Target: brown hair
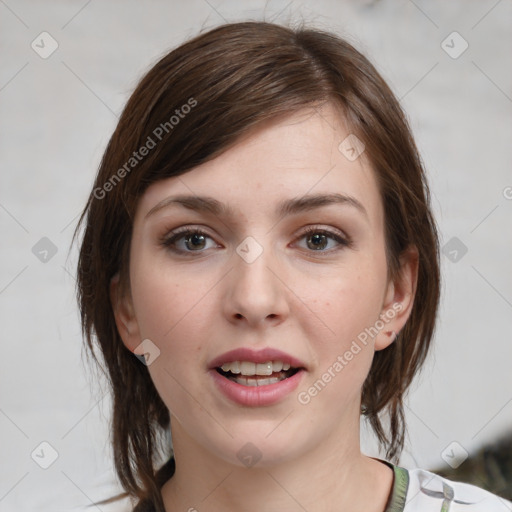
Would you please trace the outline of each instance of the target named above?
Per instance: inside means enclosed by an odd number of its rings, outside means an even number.
[[[79,223],[84,229],[78,264],[78,296],[84,334],[89,351],[97,362],[94,336],[101,350],[113,396],[113,416],[112,431],[115,467],[122,485],[130,496],[155,503],[157,510],[164,510],[159,488],[174,471],[174,466],[166,466],[168,472],[156,476],[154,467],[160,450],[169,457],[171,450],[158,437],[169,428],[169,412],[155,389],[147,369],[124,345],[117,330],[109,296],[109,283],[118,272],[123,284],[128,287],[128,259],[133,217],[138,200],[151,183],[173,176],[177,176],[221,154],[252,129],[266,121],[329,101],[341,108],[350,129],[366,146],[366,155],[375,171],[385,210],[386,245],[389,274],[394,277],[400,268],[399,257],[407,247],[416,246],[419,256],[417,291],[410,317],[395,341],[387,348],[376,353],[362,392],[362,411],[369,421],[389,459],[397,461],[403,447],[405,432],[403,400],[410,383],[424,361],[432,340],[439,297],[439,261],[437,232],[430,208],[429,192],[421,161],[403,112],[393,93],[371,63],[348,42],[331,33],[305,27],[291,28],[264,22],[243,22],[223,25],[196,37],[164,56],[142,79],[127,103],[104,154],[93,189]],[[382,416],[388,414],[389,427],[384,428]]]

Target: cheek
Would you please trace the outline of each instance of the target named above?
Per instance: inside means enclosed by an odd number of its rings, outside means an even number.
[[[145,270],[141,272],[133,271],[132,295],[136,314],[142,339],[149,339],[158,347],[159,355],[148,368],[154,384],[163,401],[172,413],[188,411],[188,414],[201,414],[201,409],[195,410],[197,403],[189,398],[189,393],[195,394],[195,382],[189,369],[204,365],[204,340],[211,338],[212,314],[212,303],[215,299],[211,292],[212,284],[209,279],[194,278],[184,282],[179,271],[166,269],[164,265],[153,264],[139,267]]]
[[[212,276],[199,277],[186,274],[186,279],[180,268],[174,267],[159,259],[146,257],[142,254],[134,256],[131,277],[132,295],[136,317],[142,338],[149,338],[159,347],[162,352],[179,351],[181,346],[187,346],[191,351],[195,340],[203,339],[200,334],[206,331],[209,321],[208,310],[205,305],[211,297],[212,282]]]
[[[315,311],[328,328],[323,331],[327,335],[319,336],[315,331],[313,318],[308,328],[316,359],[310,378],[306,380],[299,391],[298,398],[301,404],[307,405],[313,416],[325,415],[326,406],[330,413],[330,422],[342,416],[350,406],[356,407],[360,399],[361,390],[370,370],[374,354],[373,343],[369,328],[378,320],[380,311],[380,302],[378,298],[381,292],[378,281],[369,279],[367,274],[360,274],[353,273],[350,278],[340,279],[337,286],[331,286],[328,292],[320,298],[312,299],[318,307]]]
[[[372,265],[362,262],[356,266],[352,266],[324,279],[324,287],[317,281],[316,286],[306,283],[303,296],[306,303],[310,304],[312,313],[308,317],[320,320],[324,327],[319,341],[324,340],[327,345],[342,345],[357,335],[363,330],[373,324],[379,317],[386,283],[382,273]]]
[[[305,282],[303,290],[304,302],[310,306],[311,312],[302,318],[302,329],[308,333],[316,358],[315,379],[319,378],[324,382],[337,382],[333,386],[329,385],[324,396],[339,399],[343,396],[350,395],[355,399],[369,371],[374,354],[372,333],[371,329],[379,319],[386,285],[386,264],[384,254],[379,251],[362,254],[356,254],[351,264],[337,269],[330,275],[323,276],[321,282],[317,281],[315,286],[310,282]]]

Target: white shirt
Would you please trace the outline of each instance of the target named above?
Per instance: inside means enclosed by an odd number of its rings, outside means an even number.
[[[387,463],[394,471],[395,476],[391,495],[385,512],[512,512],[512,502],[498,496],[473,485],[451,481],[428,471],[420,469],[406,469]]]

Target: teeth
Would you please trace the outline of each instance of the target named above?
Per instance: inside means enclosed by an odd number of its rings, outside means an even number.
[[[265,363],[255,363],[247,361],[236,361],[223,364],[221,368],[224,372],[230,372],[234,374],[241,374],[244,376],[252,376],[256,375],[265,376],[269,376],[276,372],[285,371],[289,370],[291,368],[290,364],[279,361],[269,361]],[[274,379],[265,379],[269,381]],[[261,382],[264,381],[260,379]]]
[[[232,361],[230,371],[235,374],[237,374],[241,373],[240,367],[240,363],[237,361],[233,362]]]
[[[256,364],[251,362],[246,362],[244,361],[240,363],[240,371],[242,375],[250,376],[256,374]]]
[[[274,377],[262,379],[261,378],[241,377],[234,377],[230,379],[239,384],[251,387],[262,386],[274,384],[286,378],[284,375],[280,377]]]

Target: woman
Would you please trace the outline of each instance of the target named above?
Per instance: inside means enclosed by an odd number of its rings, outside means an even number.
[[[193,39],[163,57],[142,80],[128,102],[108,146],[81,222],[85,227],[78,268],[78,288],[84,334],[93,355],[96,337],[113,390],[113,445],[116,470],[128,495],[138,501],[136,511],[343,510],[387,511],[506,510],[510,503],[473,486],[455,484],[420,469],[408,471],[396,465],[405,437],[403,399],[412,380],[423,364],[432,340],[439,297],[438,240],[423,168],[402,110],[392,92],[368,60],[345,41],[332,34],[305,28],[295,30],[268,23],[250,22],[223,25]],[[372,458],[360,453],[360,414],[369,420],[389,460]]]

